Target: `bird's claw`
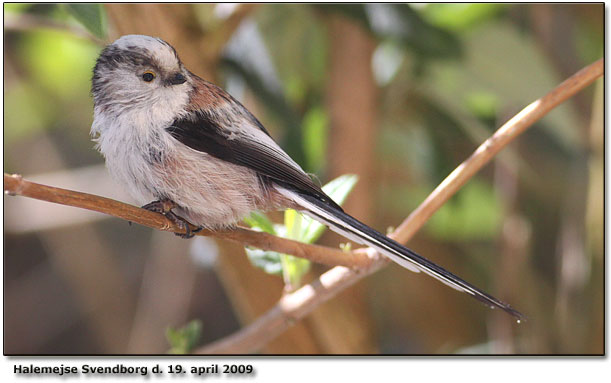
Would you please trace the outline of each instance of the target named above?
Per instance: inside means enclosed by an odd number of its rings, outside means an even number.
[[[175,235],[185,239],[191,239],[194,235],[190,227],[190,223],[183,218],[177,215],[170,211],[171,212],[164,213],[164,215],[179,227],[185,230],[185,233],[174,233]]]
[[[191,229],[191,224],[187,221],[180,217],[176,216],[179,220],[182,220],[182,223],[180,224],[177,223],[180,227],[185,229],[186,233],[185,234],[179,233],[174,233],[175,235],[180,237],[184,239],[189,239],[195,236],[195,233],[197,233],[204,229],[202,228],[204,227],[196,227],[195,229]]]
[[[152,212],[160,213],[165,215],[167,213],[177,206],[174,202],[170,200],[164,199],[165,200],[160,200],[154,201],[143,206],[141,207],[144,209],[148,210]]]
[[[175,214],[171,210],[177,206],[173,201],[169,200],[157,200],[143,206],[141,208],[154,212],[159,213],[163,215],[171,221],[177,226],[185,230],[185,233],[174,233],[175,235],[185,239],[188,239],[194,237],[194,233],[201,231],[204,227],[198,227],[195,229],[191,229],[192,224],[191,224],[185,219]]]

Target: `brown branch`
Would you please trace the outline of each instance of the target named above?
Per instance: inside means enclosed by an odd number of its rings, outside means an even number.
[[[423,203],[406,218],[393,234],[393,238],[400,242],[404,242],[411,238],[420,227],[454,194],[478,171],[506,146],[518,136],[553,109],[583,89],[604,74],[604,62],[602,58],[579,71],[541,98],[530,104],[502,126],[488,139],[476,149],[474,153],[451,173],[427,198]]]
[[[590,84],[604,74],[604,60],[600,59],[575,74],[541,98],[529,105],[500,128],[446,178],[433,192],[390,236],[401,242],[406,242],[417,232],[437,209],[443,205],[469,179],[501,150],[529,127],[557,106]],[[270,310],[251,324],[232,335],[195,350],[199,354],[239,354],[255,352],[286,330],[294,322],[301,319],[315,308],[365,276],[378,270],[388,263],[387,259],[379,258],[366,269],[352,270],[342,267],[336,267],[324,273],[315,281],[284,297]]]
[[[43,185],[27,181],[18,175],[9,175],[4,173],[4,192],[11,195],[18,195],[99,212],[156,229],[178,233],[185,233],[185,230],[179,227],[162,215],[131,205],[107,198],[80,192]],[[196,235],[214,236],[266,250],[270,250],[293,255],[330,266],[341,266],[361,268],[370,266],[374,259],[363,252],[346,252],[336,249],[315,245],[311,245],[240,227],[231,230],[215,231],[203,230]]]

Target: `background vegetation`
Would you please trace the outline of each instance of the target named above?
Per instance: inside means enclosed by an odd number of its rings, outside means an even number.
[[[4,4],[4,171],[53,185],[131,201],[109,178],[89,137],[93,103],[89,94],[91,71],[102,45],[128,32],[156,35],[173,44],[188,68],[224,87],[255,113],[287,152],[323,184],[344,173],[358,174],[359,180],[345,203],[346,210],[381,231],[402,221],[442,179],[508,118],[580,68],[603,56],[603,5],[562,4],[300,5],[97,5]],[[526,313],[530,320],[520,325],[437,282],[393,265],[351,288],[318,309],[261,351],[271,353],[488,353],[601,354],[604,346],[603,199],[603,81],[598,82],[547,116],[480,173],[431,219],[409,246]],[[230,334],[263,313],[278,300],[285,288],[282,278],[253,266],[240,246],[200,237],[189,241],[93,213],[21,198],[4,197],[4,317],[5,353],[150,353],[181,352]],[[325,269],[321,266],[301,267],[306,282]],[[326,232],[319,242],[336,246],[343,240]],[[270,215],[280,223],[282,214]]]

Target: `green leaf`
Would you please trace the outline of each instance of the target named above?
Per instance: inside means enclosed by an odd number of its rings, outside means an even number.
[[[455,35],[430,24],[424,19],[420,15],[413,7],[407,4],[389,4],[390,11],[396,14],[401,20],[402,26],[398,29],[399,33],[395,33],[392,29],[384,32],[386,36],[394,37],[406,45],[413,52],[424,57],[441,58],[459,58],[462,54],[462,43]]]
[[[286,209],[284,216],[284,222],[286,229],[286,237],[292,239],[299,239],[301,230],[302,216],[293,209]]]
[[[281,254],[273,251],[267,251],[254,248],[246,247],[245,250],[249,259],[254,266],[262,269],[269,274],[281,274],[283,270],[281,262]],[[244,222],[252,228],[261,230],[274,235],[279,235],[274,225],[265,214],[258,212],[253,212],[250,216],[245,218]],[[281,232],[285,232],[284,228],[280,226]]]
[[[248,257],[253,266],[260,268],[269,274],[281,275],[282,273],[281,254],[277,252],[263,250],[251,247],[245,247],[245,250]],[[272,228],[277,236],[284,238],[286,237],[286,229],[284,225],[274,224]]]
[[[4,6],[4,10],[5,12],[16,13],[23,13],[35,4],[27,3],[5,3]]]
[[[430,219],[427,225],[427,229],[434,236],[440,239],[461,241],[466,240],[488,240],[498,236],[501,222],[501,203],[491,185],[475,178],[467,184]]]
[[[280,258],[282,266],[284,280],[286,285],[292,290],[293,289],[300,285],[301,277],[310,269],[310,263],[308,260],[302,259],[286,254],[281,254]],[[284,218],[286,230],[286,237],[290,239],[301,240],[302,230],[303,216],[293,209],[287,209],[284,214]]]
[[[260,213],[254,213],[244,221],[250,226],[281,237],[292,239],[302,242],[309,243],[316,241],[325,230],[325,226],[291,209],[286,209],[284,217],[284,225],[275,225],[264,215]],[[246,247],[245,252],[254,266],[262,269],[269,274],[282,274],[287,285],[293,288],[299,286],[301,279],[309,270],[310,262],[304,259],[281,253]],[[342,175],[322,187],[323,191],[337,203],[341,205],[356,183],[359,178],[354,175]]]
[[[322,188],[325,193],[330,196],[333,201],[341,206],[354,187],[359,177],[355,175],[342,175],[323,186]],[[314,243],[322,234],[326,227],[318,222],[306,216],[302,216],[303,221],[301,225],[302,230],[299,238],[294,238],[306,243]]]
[[[429,4],[421,10],[421,14],[426,20],[435,26],[449,30],[456,31],[466,30],[491,19],[495,17],[508,8],[507,4],[464,3],[444,4],[439,3],[437,4]]]
[[[465,103],[473,115],[479,118],[493,120],[496,118],[498,111],[500,102],[498,98],[494,93],[485,91],[475,91],[467,93]]]
[[[70,34],[60,31],[41,31],[37,30],[24,34],[22,44],[18,47],[23,57],[25,68],[30,73],[29,77],[37,85],[57,96],[55,102],[60,105],[59,101],[64,101],[68,103],[73,103],[75,97],[81,98],[88,93],[91,79],[91,71],[99,54],[100,47],[86,40],[77,38]]]
[[[202,327],[201,321],[197,320],[193,320],[183,327],[178,329],[176,329],[169,327],[166,331],[166,337],[171,347],[168,352],[172,354],[186,354],[191,352],[191,351],[197,344],[201,335]]]
[[[249,217],[244,218],[244,222],[252,228],[256,228],[261,230],[270,234],[277,235],[273,224],[266,215],[260,212],[252,212]]]
[[[332,198],[333,201],[340,205],[342,205],[345,200],[356,184],[358,180],[358,176],[353,174],[347,174],[340,176],[326,184],[322,188],[325,193]]]
[[[283,273],[282,263],[280,258],[281,254],[277,252],[271,251],[267,251],[259,249],[247,247],[246,246],[245,250],[248,257],[251,263],[256,267],[261,269],[269,274],[279,275]]]
[[[315,172],[321,170],[325,161],[327,149],[328,125],[328,118],[326,113],[322,107],[318,106],[310,109],[303,118],[302,127],[303,143],[304,151],[307,163],[307,169]]]
[[[106,14],[102,4],[92,3],[83,4],[75,3],[70,4],[65,4],[64,6],[70,14],[90,32],[95,36],[99,38],[105,38],[107,33]]]
[[[282,269],[285,285],[289,287],[289,290],[293,291],[301,285],[301,278],[309,271],[311,264],[309,260],[292,256],[287,254],[281,254],[281,261]]]

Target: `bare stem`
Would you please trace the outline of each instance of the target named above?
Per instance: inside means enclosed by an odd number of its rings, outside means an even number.
[[[181,233],[186,232],[164,216],[138,207],[100,196],[59,188],[43,185],[27,181],[18,175],[9,175],[4,173],[4,191],[10,195],[18,195],[99,212],[113,216],[159,230]],[[346,252],[336,249],[315,245],[310,245],[241,227],[229,230],[217,231],[202,230],[196,235],[214,236],[259,248],[289,254],[308,259],[314,262],[332,266],[339,265],[358,268],[367,267],[373,262],[373,258],[362,252]]]
[[[427,198],[422,204],[407,217],[392,235],[397,242],[405,242],[453,195],[478,171],[506,146],[518,136],[553,109],[583,89],[604,74],[604,59],[599,60],[582,69],[556,87],[544,96],[530,104],[503,125],[488,139],[477,148],[475,152],[455,169]]]
[[[429,196],[390,236],[399,241],[405,243],[423,226],[426,221],[480,169],[487,163],[502,149],[538,120],[554,108],[586,87],[604,74],[604,60],[600,59],[581,70],[563,82],[543,97],[532,103],[498,129],[493,136],[488,139],[466,160],[457,167]],[[388,262],[386,258],[379,258],[366,269],[352,270],[342,267],[335,267],[321,275],[318,279],[294,292],[285,296],[271,309],[252,323],[232,335],[195,350],[199,354],[239,354],[255,352],[282,333],[293,323],[301,319],[315,308],[364,277],[380,269]]]

